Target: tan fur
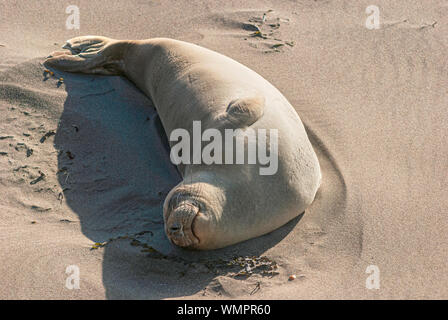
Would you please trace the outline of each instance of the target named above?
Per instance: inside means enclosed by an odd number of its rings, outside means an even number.
[[[265,234],[281,226],[304,211],[313,201],[321,180],[320,167],[301,120],[290,104],[278,90],[258,74],[235,61],[216,52],[185,42],[169,39],[158,38],[146,40],[120,41],[102,37],[91,36],[70,39],[65,47],[67,51],[51,55],[46,62],[49,66],[73,72],[125,75],[153,100],[168,138],[173,130],[180,128],[187,129],[192,136],[192,122],[201,120],[203,128],[215,128],[221,131],[227,128],[278,129],[278,172],[270,176],[259,175],[259,165],[187,165],[182,168],[183,181],[170,192],[165,200],[164,209],[165,230],[171,241],[179,246],[200,249],[216,249]]]

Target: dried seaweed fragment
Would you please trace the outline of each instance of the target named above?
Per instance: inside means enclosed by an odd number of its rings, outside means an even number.
[[[38,178],[30,182],[31,185],[37,184],[39,182],[44,180],[46,175],[43,172],[39,171],[40,175]]]
[[[42,137],[40,140],[40,143],[44,143],[46,140],[48,138],[56,134],[54,130],[51,130],[49,131],[43,136]]]

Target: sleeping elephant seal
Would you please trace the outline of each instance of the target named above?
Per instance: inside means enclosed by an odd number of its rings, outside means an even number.
[[[193,150],[191,155],[179,153],[178,157],[193,156],[193,162],[176,163],[183,176],[183,181],[171,190],[164,202],[163,213],[166,233],[171,242],[181,247],[200,249],[214,249],[223,247],[265,234],[278,228],[303,212],[311,204],[320,185],[321,177],[320,166],[300,118],[285,97],[271,84],[255,72],[228,57],[193,44],[165,38],[157,38],[146,40],[117,40],[95,36],[85,36],[69,40],[62,51],[51,53],[45,64],[64,71],[126,76],[153,101],[168,138],[184,131],[191,136],[198,135],[197,124],[209,134],[198,143],[201,149],[206,140],[214,142],[213,155],[215,162],[196,161],[198,152]],[[258,158],[269,153],[275,163],[269,168],[261,161],[235,162],[233,143],[238,141],[243,143],[245,158],[258,147]],[[219,136],[229,138],[223,143],[218,143]],[[252,140],[248,132],[255,133],[255,145]],[[179,146],[170,140],[172,151]],[[194,149],[195,137],[192,141],[186,143]]]

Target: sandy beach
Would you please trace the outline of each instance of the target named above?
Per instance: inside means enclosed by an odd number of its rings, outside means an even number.
[[[51,0],[33,1],[5,0],[0,3],[0,299],[448,299],[448,56],[448,1],[368,1],[318,0],[243,1],[79,0],[79,29],[67,29],[70,2]],[[162,204],[167,194],[182,178],[171,163],[167,143],[153,103],[127,79],[117,76],[82,75],[55,71],[54,76],[44,72],[43,60],[69,39],[81,35],[101,35],[117,39],[147,39],[153,37],[166,37],[191,42],[229,56],[263,76],[283,93],[301,117],[322,168],[323,182],[315,200],[305,213],[274,232],[224,249],[203,252],[182,250],[170,244],[163,230]],[[379,10],[379,28],[368,29],[366,8],[374,4]],[[79,288],[70,288],[68,278],[73,275],[73,267],[79,271]],[[378,288],[367,288],[372,269],[376,272]],[[248,260],[254,266],[250,275],[240,273]]]

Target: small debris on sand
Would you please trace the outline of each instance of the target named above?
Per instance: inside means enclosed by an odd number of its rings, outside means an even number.
[[[258,281],[256,284],[255,288],[254,288],[250,294],[251,295],[252,295],[258,292],[261,288],[261,281]]]
[[[243,23],[243,29],[250,31],[255,31],[249,35],[254,38],[259,38],[265,40],[273,40],[281,42],[277,44],[267,44],[270,50],[264,51],[264,53],[279,52],[283,52],[279,48],[284,46],[285,44],[291,47],[295,45],[293,41],[286,41],[275,37],[277,30],[281,28],[281,23],[289,23],[290,20],[277,17],[276,19],[268,18],[268,13],[273,12],[273,10],[268,10],[267,12],[263,13],[262,17],[253,17],[249,19],[249,23]],[[248,44],[255,48],[258,48],[252,44]],[[247,39],[245,36],[244,38],[246,41]]]
[[[243,29],[250,31],[259,32],[261,32],[260,28],[254,24],[250,23],[243,23]]]
[[[257,31],[251,34],[252,37],[258,37],[264,39],[268,39],[268,37],[265,33],[264,35],[261,31]]]
[[[75,157],[70,151],[66,151],[66,155],[67,155],[69,159],[73,160]]]
[[[100,248],[100,247],[104,247],[107,243],[108,242],[100,243],[96,242],[91,248],[90,250],[94,250]]]
[[[40,171],[39,170],[40,176],[38,178],[30,182],[31,185],[37,184],[39,182],[44,180],[46,175]]]
[[[46,212],[51,210],[51,208],[43,208],[39,206],[35,205],[33,205],[32,204],[31,209],[39,212]]]
[[[48,138],[56,134],[54,130],[51,130],[49,131],[43,136],[42,137],[40,140],[40,143],[44,143],[46,140]]]
[[[17,143],[15,147],[15,150],[18,151],[25,150],[26,152],[26,156],[29,157],[33,154],[33,149],[29,148],[25,143]]]
[[[231,260],[226,263],[227,267],[241,267],[240,271],[230,274],[234,277],[244,276],[248,277],[249,276],[256,273],[265,276],[274,276],[278,274],[277,270],[278,266],[276,262],[272,260],[265,256],[258,257],[254,256],[250,257],[237,257]]]
[[[280,43],[279,44],[275,44],[270,47],[273,49],[275,49],[283,46],[286,44]]]

